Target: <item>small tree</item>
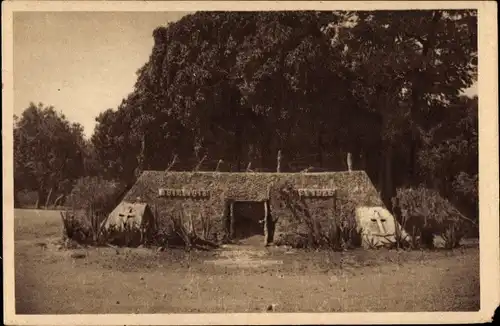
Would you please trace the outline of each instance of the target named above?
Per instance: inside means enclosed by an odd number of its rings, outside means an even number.
[[[73,188],[69,197],[69,201],[73,216],[78,212],[84,213],[85,221],[82,221],[90,227],[93,242],[97,242],[101,232],[101,222],[111,211],[117,203],[118,196],[123,193],[124,186],[114,181],[105,180],[99,177],[85,177],[77,180]]]

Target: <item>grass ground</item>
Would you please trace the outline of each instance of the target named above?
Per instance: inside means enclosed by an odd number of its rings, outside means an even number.
[[[160,252],[148,249],[128,249],[96,248],[60,251],[55,244],[62,233],[59,213],[52,211],[15,210],[15,263],[16,313],[21,314],[129,313],[230,312],[263,312],[272,304],[277,312],[337,312],[404,311],[479,311],[479,249],[475,245],[453,251],[409,252],[356,250],[349,252],[288,252],[278,249],[257,248],[249,246],[232,246],[213,252],[186,252],[179,250]]]

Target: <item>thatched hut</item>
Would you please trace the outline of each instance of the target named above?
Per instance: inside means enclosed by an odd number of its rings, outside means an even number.
[[[308,217],[319,227],[326,227],[334,220],[347,213],[358,225],[366,228],[365,234],[371,238],[378,236],[375,240],[371,239],[370,243],[383,241],[386,235],[379,228],[381,222],[389,225],[385,230],[393,230],[397,223],[391,215],[386,212],[382,221],[373,216],[367,216],[366,212],[386,210],[374,186],[364,171],[306,173],[278,173],[182,172],[144,171],[133,186],[124,197],[125,202],[141,202],[149,204],[157,216],[157,224],[160,228],[168,226],[174,216],[181,216],[183,220],[199,234],[203,234],[209,238],[242,238],[257,234],[263,234],[265,244],[272,242],[279,235],[298,232],[306,227],[304,220],[296,216],[305,210]],[[302,207],[298,210],[290,205],[290,198],[301,203]],[[291,196],[286,196],[287,191]]]

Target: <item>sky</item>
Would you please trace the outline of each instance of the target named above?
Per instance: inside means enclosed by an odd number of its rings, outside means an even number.
[[[136,79],[136,71],[148,60],[153,44],[152,31],[157,27],[179,19],[188,13],[184,12],[16,12],[14,16],[14,114],[19,115],[28,107],[30,102],[40,103],[53,106],[65,115],[69,121],[80,123],[84,128],[85,135],[90,138],[95,126],[95,118],[102,112],[110,108],[115,109],[132,90]],[[467,96],[477,94],[477,84],[466,91]]]
[[[52,105],[66,116],[69,121],[82,124],[87,138],[91,135],[95,126],[95,119],[99,113],[109,108],[115,109],[132,90],[136,79],[136,71],[148,61],[153,45],[152,31],[157,27],[179,19],[187,13],[184,12],[16,12],[14,16],[14,114],[19,115],[28,107],[30,102]]]

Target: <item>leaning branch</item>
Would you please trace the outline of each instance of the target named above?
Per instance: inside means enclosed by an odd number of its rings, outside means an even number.
[[[178,155],[177,157],[177,153],[176,156],[175,154],[171,162],[165,170],[165,172],[168,172],[173,166],[177,161]]]
[[[194,172],[195,170],[195,172],[199,170],[200,167],[207,157],[207,155],[204,155],[203,157],[198,163],[193,170]]]

